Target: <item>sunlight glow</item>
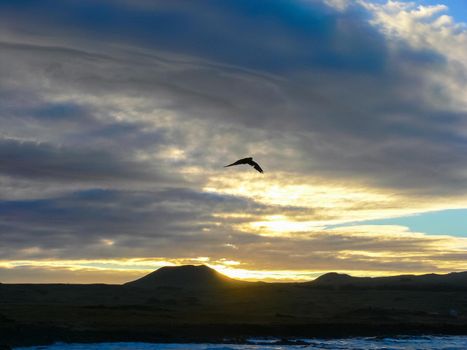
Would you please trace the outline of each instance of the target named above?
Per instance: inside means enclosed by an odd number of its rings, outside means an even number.
[[[255,211],[249,212],[241,211],[215,212],[211,215],[219,220],[218,225],[231,221],[232,226],[242,232],[253,233],[263,236],[278,237],[288,237],[303,233],[321,230],[334,225],[364,220],[370,220],[410,215],[438,209],[466,207],[467,198],[461,198],[432,201],[414,196],[409,198],[393,192],[367,187],[353,183],[336,183],[327,179],[295,176],[287,173],[280,173],[268,174],[268,178],[259,178],[255,173],[234,173],[236,176],[210,176],[203,190],[207,192],[239,196],[248,198],[270,207],[266,215]],[[376,231],[380,234],[385,233],[392,235],[408,235],[408,230],[387,225],[368,227],[363,230],[367,234]],[[350,226],[344,229],[350,233],[360,229]]]
[[[285,236],[292,235],[298,232],[309,232],[312,230],[319,230],[324,229],[324,225],[323,225],[318,221],[294,221],[285,217],[281,219],[271,217],[269,221],[257,221],[249,223],[245,225],[238,225],[237,228],[241,231],[251,232],[252,231],[257,233],[263,236]]]
[[[256,174],[249,174],[235,173],[235,176],[210,176],[203,191],[239,196],[252,199],[259,203],[271,206],[279,206],[282,212],[287,209],[300,208],[299,212],[302,216],[304,210],[311,209],[306,216],[310,219],[326,221],[336,223],[362,219],[367,220],[375,218],[393,217],[418,213],[423,211],[444,209],[448,206],[452,208],[466,208],[467,198],[447,198],[443,201],[431,202],[425,198],[411,197],[409,198],[395,192],[363,186],[355,183],[337,183],[328,179],[298,176],[286,173],[269,174],[267,179],[262,177],[258,182]],[[249,215],[244,213],[230,213],[227,215]]]

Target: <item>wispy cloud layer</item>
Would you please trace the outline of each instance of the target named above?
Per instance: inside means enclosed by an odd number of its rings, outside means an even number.
[[[393,1],[384,4],[367,1],[274,0],[266,2],[246,0],[209,1],[27,1],[12,2],[0,1],[0,204],[0,261],[24,261],[151,258],[167,261],[208,257],[212,265],[259,271],[307,270],[305,278],[317,271],[340,270],[373,273],[405,271],[410,272],[464,270],[464,239],[410,232],[400,227],[374,227],[325,229],[330,225],[466,206],[467,165],[467,100],[464,92],[467,82],[467,30],[444,13],[445,6],[423,6]],[[251,154],[265,167],[265,177],[242,173],[250,169],[222,169],[222,165]],[[11,279],[11,274],[0,271],[0,278]],[[240,265],[222,264],[233,260]]]

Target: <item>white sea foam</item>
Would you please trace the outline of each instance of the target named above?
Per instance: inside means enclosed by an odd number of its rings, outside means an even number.
[[[165,344],[143,343],[106,343],[84,344],[67,344],[59,343],[47,346],[23,347],[14,348],[17,350],[294,350],[298,349],[317,350],[463,350],[467,349],[467,336],[426,336],[422,337],[375,338],[357,338],[326,340],[318,339],[299,339],[300,345],[281,345],[276,343],[279,341],[270,338],[264,339],[251,339],[248,344]]]

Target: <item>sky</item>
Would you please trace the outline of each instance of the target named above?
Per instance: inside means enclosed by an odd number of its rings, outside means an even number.
[[[66,0],[60,1],[0,0],[0,282],[124,283],[167,265],[206,264],[234,278],[270,281],[306,281],[330,271],[366,276],[457,272],[467,270],[467,4],[462,0],[385,1],[377,0]],[[247,166],[223,168],[227,164],[252,155],[265,171],[262,175]]]

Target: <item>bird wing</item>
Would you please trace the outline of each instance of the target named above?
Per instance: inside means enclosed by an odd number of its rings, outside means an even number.
[[[254,167],[254,170],[255,168],[258,172],[263,173],[263,170],[258,163],[252,160],[248,163],[248,164]]]
[[[250,161],[252,161],[252,157],[247,157],[249,158],[245,158],[238,160],[235,162],[225,166],[226,167],[228,167],[236,165],[245,164],[249,164]]]

